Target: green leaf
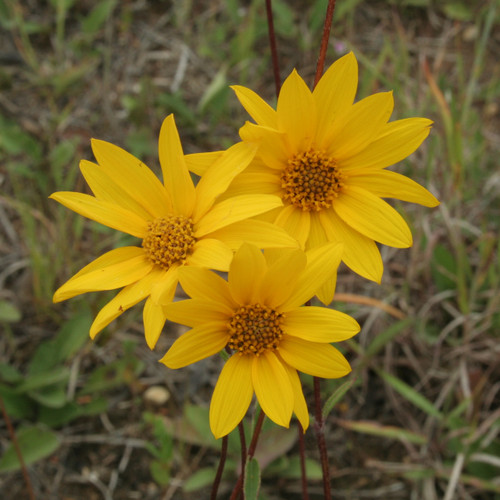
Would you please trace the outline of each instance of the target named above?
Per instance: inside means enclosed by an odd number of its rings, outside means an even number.
[[[245,500],[257,500],[260,483],[260,470],[258,461],[253,457],[245,464],[244,496]]]
[[[214,468],[204,468],[200,469],[195,472],[184,482],[182,487],[185,492],[190,492],[199,490],[208,486],[212,484],[214,480],[215,476],[215,472]]]
[[[21,314],[19,310],[15,306],[9,302],[0,299],[0,323],[4,322],[5,323],[11,323],[18,322],[21,318]]]
[[[116,4],[116,0],[106,0],[100,2],[95,6],[87,17],[83,20],[81,24],[82,30],[85,34],[90,35],[95,34],[102,26],[105,22],[110,16]]]
[[[343,384],[335,390],[335,392],[326,400],[322,411],[323,419],[327,419],[326,418],[335,406],[343,397],[352,386],[356,380],[352,379]]]
[[[23,429],[17,433],[17,439],[23,460],[27,466],[41,459],[49,456],[57,450],[60,445],[60,441],[57,435],[52,431],[35,427],[31,427]],[[0,460],[0,472],[6,472],[20,469],[19,460],[14,446],[11,443]]]
[[[32,391],[28,392],[29,396],[40,404],[44,406],[51,408],[61,408],[65,405],[67,401],[66,396],[65,385],[59,384],[54,384],[49,386],[40,388],[36,391]]]
[[[405,441],[417,444],[426,444],[428,440],[427,436],[409,431],[405,429],[393,426],[385,426],[376,422],[366,421],[354,421],[340,420],[339,423],[344,428],[361,433],[367,434]]]
[[[373,340],[367,348],[365,352],[365,357],[372,357],[378,352],[387,344],[395,338],[400,332],[404,330],[413,322],[413,318],[408,318],[401,320],[391,326],[381,333],[379,333],[375,336]]]
[[[0,397],[2,397],[8,415],[13,418],[23,419],[32,417],[34,413],[34,402],[26,395],[17,393],[16,389],[0,384]]]
[[[55,352],[56,362],[63,362],[73,357],[81,348],[85,343],[89,342],[89,326],[92,322],[92,316],[89,310],[86,308],[64,323],[60,329],[53,345]]]
[[[0,380],[10,383],[15,383],[20,382],[23,378],[22,374],[18,370],[12,366],[6,363],[0,363]]]
[[[165,464],[167,463],[157,460],[153,460],[150,465],[150,471],[153,478],[157,484],[161,486],[165,486],[169,483],[170,479],[170,464]]]
[[[65,367],[58,367],[53,370],[42,373],[38,373],[26,377],[24,382],[17,387],[17,392],[21,393],[30,392],[43,387],[46,387],[59,382],[67,381],[69,377],[69,370]]]
[[[426,398],[421,394],[404,382],[392,375],[382,370],[377,370],[377,373],[400,394],[406,399],[429,415],[439,420],[444,418],[443,414]]]

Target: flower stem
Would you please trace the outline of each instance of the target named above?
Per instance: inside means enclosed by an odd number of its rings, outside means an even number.
[[[219,464],[214,482],[213,482],[210,500],[216,500],[217,495],[219,486],[222,476],[226,459],[227,454],[228,442],[228,437],[227,435],[222,438],[221,450]]]
[[[258,438],[260,434],[265,415],[261,409],[255,426],[255,427],[251,442],[248,451],[247,456],[247,460],[251,459],[254,455],[257,444]],[[239,497],[241,493],[243,488],[244,472],[244,467],[239,477],[234,489],[231,495],[230,500],[235,500]]]
[[[318,377],[314,377],[314,388],[315,410],[315,430],[320,456],[323,477],[324,499],[327,500],[331,500],[330,473],[329,468],[328,457],[324,432],[324,425],[322,413],[320,387],[320,380]]]
[[[313,89],[317,85],[323,73],[324,63],[326,56],[333,15],[335,7],[336,0],[329,0],[326,13],[321,44],[319,57],[318,58],[315,79]]]
[[[241,468],[243,475],[247,458],[246,441],[244,430],[244,427],[242,422],[241,421],[238,425],[239,435],[240,435],[241,457]]]
[[[275,83],[276,93],[277,98],[280,91],[281,86],[281,82],[279,68],[276,39],[274,28],[273,16],[272,9],[271,0],[266,0],[266,9],[268,29],[269,39],[270,46],[271,50],[273,69]]]
[[[26,465],[24,461],[20,447],[17,439],[16,434],[9,416],[6,410],[2,397],[0,395],[0,408],[4,418],[7,428],[9,434],[14,448],[17,455],[24,479],[25,481],[28,494],[30,500],[35,500],[35,497],[31,482]]]
[[[302,488],[302,496],[303,500],[309,500],[309,497],[307,487],[307,480],[306,467],[305,454],[304,431],[302,426],[299,421],[297,424],[298,430],[299,447],[300,457],[301,474]]]

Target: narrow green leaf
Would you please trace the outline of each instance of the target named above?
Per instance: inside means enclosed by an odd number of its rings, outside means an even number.
[[[404,382],[392,375],[382,370],[377,370],[378,374],[401,395],[406,399],[429,415],[439,420],[444,418],[443,414],[426,398],[421,394]]]
[[[245,500],[257,500],[258,496],[258,492],[260,487],[260,470],[259,465],[256,459],[252,457],[246,464],[245,469],[244,492],[244,496]]]
[[[21,314],[19,310],[15,306],[9,302],[2,300],[0,302],[0,323],[4,322],[9,323],[13,323],[19,321],[21,318]]]
[[[322,411],[323,419],[327,419],[326,418],[335,406],[343,397],[352,386],[355,380],[351,379],[343,384],[335,390],[333,394],[326,400]]]
[[[46,387],[42,387],[35,391],[28,392],[28,395],[40,404],[47,407],[52,408],[59,409],[63,407],[67,402],[66,397],[65,385],[59,384],[54,384]]]
[[[54,453],[60,445],[60,441],[57,435],[53,431],[42,429],[38,427],[30,427],[22,430],[17,433],[17,439],[25,465],[29,465]],[[20,468],[19,460],[14,446],[11,443],[0,460],[0,472],[4,472],[16,470]]]
[[[424,435],[415,433],[399,427],[382,425],[376,422],[368,421],[356,421],[340,420],[339,423],[342,427],[361,433],[367,434],[405,441],[417,444],[427,444],[428,438]]]
[[[384,331],[376,335],[373,340],[367,348],[365,352],[365,357],[370,357],[374,355],[378,352],[387,344],[391,341],[402,331],[407,327],[414,321],[413,318],[406,318],[392,325]]]

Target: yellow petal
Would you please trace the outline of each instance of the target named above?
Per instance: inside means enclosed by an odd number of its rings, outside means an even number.
[[[326,281],[320,286],[316,292],[316,295],[321,302],[327,307],[333,300],[335,293],[337,278],[336,273],[333,277]]]
[[[142,248],[134,247],[124,247],[112,250],[101,256],[82,269],[56,291],[53,298],[54,302],[59,302],[73,297],[80,294],[93,291],[110,290],[126,286],[141,279],[151,271],[153,267],[153,263],[148,260]]]
[[[90,335],[92,339],[99,332],[126,310],[138,303],[148,296],[153,285],[163,273],[159,271],[154,270],[142,279],[124,288],[109,302],[101,309],[90,328]]]
[[[236,144],[223,153],[218,159],[205,173],[197,184],[196,189],[197,202],[192,217],[195,224],[213,205],[217,197],[226,190],[234,178],[247,167],[254,157],[256,152],[256,147],[242,142]]]
[[[144,238],[147,232],[147,221],[138,215],[115,204],[107,201],[99,200],[92,196],[80,193],[72,192],[55,192],[50,197],[70,209],[83,216],[112,228],[140,238]]]
[[[146,340],[148,347],[152,350],[155,346],[163,329],[166,319],[166,307],[164,306],[154,304],[150,296],[146,301],[143,311],[143,320]]]
[[[381,130],[381,135],[360,152],[348,158],[344,158],[341,163],[341,168],[346,171],[358,169],[385,168],[402,160],[414,152],[421,144],[429,134],[433,121],[423,118],[408,118],[387,123]]]
[[[288,365],[289,364],[282,362],[283,366],[287,372],[292,386],[292,390],[294,395],[294,404],[293,411],[298,419],[301,425],[304,432],[306,431],[309,425],[309,413],[303,392],[302,387],[299,376],[296,370]]]
[[[282,206],[282,201],[277,196],[269,195],[243,195],[228,199],[216,204],[198,223],[194,225],[194,234],[196,238],[199,238],[231,224],[254,216],[268,211],[274,208]]]
[[[221,351],[226,345],[229,337],[224,323],[215,322],[197,326],[193,328],[179,337],[170,348],[160,362],[172,369],[178,369],[206,358]]]
[[[275,260],[272,265],[270,265],[261,282],[259,296],[261,303],[273,308],[279,307],[291,294],[295,287],[300,273],[305,269],[307,260],[305,253],[300,250],[293,250],[289,251],[283,251],[279,259]]]
[[[279,130],[287,132],[288,150],[291,155],[309,148],[315,136],[316,128],[316,104],[309,89],[303,80],[294,69],[282,85],[278,99],[277,107],[277,111]]]
[[[221,271],[227,271],[233,257],[233,252],[225,243],[215,238],[206,238],[200,240],[195,243],[192,254],[187,258],[186,265],[191,266],[205,267]]]
[[[299,276],[294,289],[290,295],[280,307],[281,312],[301,306],[314,296],[319,287],[327,280],[332,278],[337,272],[343,250],[343,245],[336,243],[330,243],[323,246],[310,250],[306,252],[307,260],[307,264],[304,270]]]
[[[209,234],[208,236],[221,241],[231,248],[235,250],[244,242],[250,243],[260,248],[281,248],[298,247],[297,241],[284,230],[273,224],[263,221],[252,219],[237,222]]]
[[[260,405],[265,414],[273,421],[277,424],[288,428],[290,420],[292,415],[294,403],[294,396],[289,376],[282,364],[274,353],[270,351],[266,351],[260,355],[254,358],[252,369],[252,379],[255,392]]]
[[[349,225],[361,233],[383,244],[399,248],[405,248],[412,245],[412,237],[410,229],[402,217],[387,203],[380,198],[357,186],[348,185],[348,189],[344,189],[336,200],[333,207],[338,216]]]
[[[280,342],[279,353],[286,363],[300,371],[317,377],[328,378],[339,378],[344,376],[350,372],[351,368],[349,364],[342,354],[335,348],[329,344],[319,343],[315,343],[291,336],[284,336]]]
[[[267,171],[266,173],[259,172],[255,173],[248,172],[247,170],[237,176],[230,186],[227,192],[222,195],[220,199],[224,199],[230,196],[234,196],[246,194],[272,194],[280,196],[282,191],[279,176],[272,170],[266,167]]]
[[[291,154],[288,148],[286,134],[277,130],[262,126],[259,126],[247,121],[244,126],[240,128],[239,133],[241,139],[245,142],[258,145],[258,157],[261,158],[265,165],[271,169],[277,170],[281,170],[286,167],[288,159]]]
[[[361,187],[382,198],[393,198],[409,202],[417,203],[424,206],[433,207],[439,205],[439,201],[426,189],[411,179],[398,173],[386,170],[374,170],[363,173],[361,173],[349,177],[349,185]]]
[[[375,282],[380,283],[383,271],[383,264],[380,253],[377,246],[373,240],[363,235],[348,225],[332,210],[320,212],[320,219],[323,226],[328,237],[331,241],[336,241],[344,243],[344,251],[341,259],[355,272],[362,276]]]
[[[163,175],[164,184],[172,199],[175,214],[191,217],[195,201],[195,190],[194,185],[186,165],[182,148],[178,132],[175,123],[172,113],[163,122],[160,132],[158,148],[159,150],[159,157]]]
[[[330,241],[325,232],[320,220],[320,213],[325,211],[318,212],[310,212],[310,225],[309,236],[306,242],[305,246],[306,250],[317,247],[322,246]]]
[[[154,214],[150,212],[140,204],[140,196],[138,201],[134,197],[135,191],[127,191],[121,187],[115,181],[103,167],[83,159],[80,163],[80,169],[91,190],[97,199],[111,202],[136,214],[146,220],[150,220],[155,218]]]
[[[231,308],[237,307],[230,294],[228,283],[221,277],[213,272],[206,269],[194,267],[181,267],[178,272],[179,276],[179,280],[183,289],[187,295],[193,298],[197,298],[211,300],[224,304]]]
[[[224,152],[225,151],[216,151],[214,152],[209,152],[189,154],[184,156],[184,157],[188,170],[194,173],[199,176],[202,176],[215,161],[217,161]]]
[[[230,87],[235,93],[238,99],[242,105],[257,124],[275,128],[277,128],[277,120],[276,111],[270,106],[253,91],[245,87],[237,85],[231,86]]]
[[[344,313],[323,307],[308,306],[297,308],[287,311],[284,321],[283,326],[287,334],[314,342],[321,342],[326,343],[337,342],[348,339],[357,334],[360,330],[359,324],[351,317]]]
[[[316,139],[319,148],[324,148],[323,144],[326,137],[333,122],[343,116],[351,107],[353,103],[357,88],[358,80],[358,70],[357,61],[353,53],[350,52],[333,63],[321,78],[313,92],[313,97],[316,103],[316,108],[318,112]]]
[[[286,205],[281,211],[275,221],[277,226],[282,228],[298,241],[301,247],[304,248],[306,242],[309,236],[310,226],[310,213],[302,210],[292,205]]]
[[[258,299],[258,286],[267,269],[267,265],[264,257],[261,251],[253,245],[244,243],[237,251],[232,261],[228,275],[228,285],[232,296],[237,303],[243,305],[252,303]]]
[[[331,145],[327,150],[339,163],[344,159],[358,153],[368,146],[369,143],[379,136],[391,115],[394,103],[392,92],[385,92],[371,95],[353,105],[351,109],[343,121],[342,125],[331,140]]]
[[[173,300],[178,281],[178,271],[179,267],[178,264],[173,264],[167,271],[163,270],[161,277],[151,288],[151,297],[153,302],[157,305],[167,305]]]
[[[92,139],[91,143],[93,152],[99,164],[114,181],[119,186],[126,192],[133,193],[134,199],[140,203],[147,211],[154,214],[156,218],[172,211],[172,204],[167,192],[164,188],[160,181],[150,169],[138,159],[124,150],[108,142]]]
[[[253,356],[247,356],[233,355],[225,364],[222,370],[214,390],[210,406],[209,420],[212,432],[217,439],[230,433],[239,423],[245,415],[252,399],[253,393],[253,389],[251,371]]]
[[[169,320],[186,326],[193,327],[209,323],[219,322],[224,322],[233,315],[233,310],[223,303],[217,302],[210,299],[189,299],[171,303],[165,306],[166,315]]]

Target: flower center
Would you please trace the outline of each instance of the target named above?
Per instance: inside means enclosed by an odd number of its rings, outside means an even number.
[[[282,196],[283,200],[305,211],[318,211],[330,207],[344,185],[345,176],[337,166],[335,160],[327,155],[324,151],[310,150],[299,153],[288,159],[288,164],[281,174],[281,186],[284,192]]]
[[[277,349],[283,334],[282,325],[284,314],[262,305],[258,304],[241,306],[233,315],[227,325],[231,335],[228,343],[228,347],[242,354],[251,354],[258,355],[267,350],[273,350]]]
[[[148,223],[148,233],[141,243],[149,260],[164,269],[169,269],[175,263],[185,263],[186,259],[192,252],[193,247],[196,240],[193,235],[193,225],[191,220],[183,216],[179,216],[169,215],[169,216],[156,219]]]

